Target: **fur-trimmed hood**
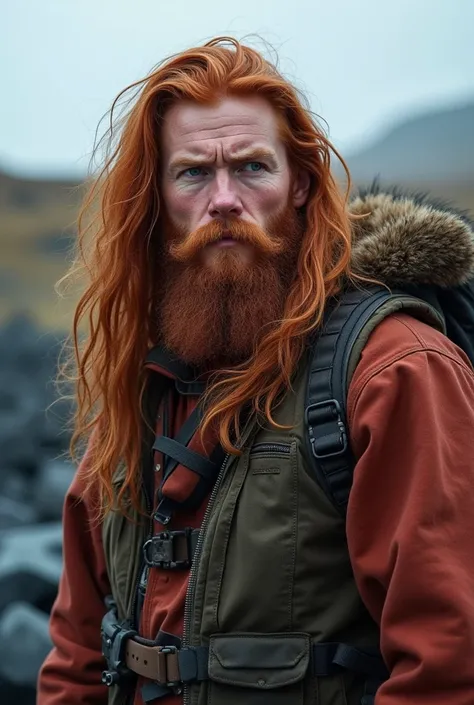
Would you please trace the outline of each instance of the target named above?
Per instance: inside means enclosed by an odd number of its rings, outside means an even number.
[[[474,228],[465,215],[454,211],[423,196],[404,194],[395,190],[383,191],[376,185],[370,189],[355,196],[350,205],[349,211],[355,215],[369,214],[365,218],[357,220],[354,225],[354,235],[352,265],[355,272],[375,279],[390,286],[401,286],[413,284],[429,284],[444,287],[456,286],[474,277]]]

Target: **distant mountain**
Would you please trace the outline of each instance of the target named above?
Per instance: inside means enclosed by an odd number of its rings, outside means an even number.
[[[38,179],[13,175],[0,170],[0,215],[7,210],[19,210],[34,211],[62,207],[67,203],[78,202],[82,193],[76,180],[70,179]]]
[[[424,114],[403,122],[389,131],[381,138],[368,147],[345,158],[356,182],[365,182],[373,179],[375,175],[379,175],[383,181],[412,182],[474,182],[474,102],[463,106]]]

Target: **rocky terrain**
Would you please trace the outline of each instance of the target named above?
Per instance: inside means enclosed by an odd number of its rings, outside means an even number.
[[[72,410],[68,401],[58,401],[54,383],[56,361],[61,345],[60,337],[42,332],[27,317],[17,316],[0,329],[0,704],[5,705],[33,705],[35,701],[35,685],[39,667],[51,647],[48,632],[48,615],[55,597],[62,564],[61,539],[61,514],[64,495],[72,478],[73,470],[66,453],[69,439],[66,426]]]

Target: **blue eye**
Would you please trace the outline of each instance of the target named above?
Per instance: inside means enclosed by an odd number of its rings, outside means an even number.
[[[200,167],[190,167],[183,172],[184,175],[192,177],[200,176],[202,172],[202,168]]]
[[[253,161],[246,164],[245,164],[243,168],[245,171],[249,171],[253,173],[257,173],[263,170],[265,166],[261,163],[257,161]]]

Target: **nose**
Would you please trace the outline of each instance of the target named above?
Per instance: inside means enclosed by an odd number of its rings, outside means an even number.
[[[213,218],[224,218],[230,216],[238,217],[242,214],[243,208],[239,197],[235,187],[229,174],[224,171],[216,174],[208,210],[209,215]]]

